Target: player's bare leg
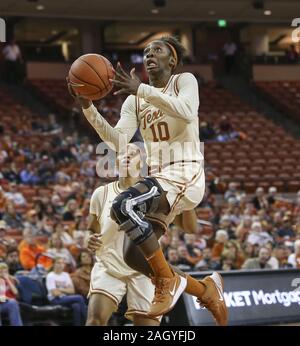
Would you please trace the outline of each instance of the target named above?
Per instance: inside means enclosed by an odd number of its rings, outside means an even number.
[[[206,277],[202,280],[198,280],[180,270],[176,267],[170,265],[172,271],[187,279],[187,285],[185,289],[186,293],[197,297],[200,304],[211,312],[218,325],[227,325],[227,310],[223,295],[223,281],[220,275],[216,273]],[[124,241],[124,259],[127,265],[133,269],[138,271],[146,276],[151,277],[153,272],[151,267],[139,249],[127,236]],[[158,240],[163,235],[164,231],[160,226],[154,226],[154,232]]]
[[[146,316],[139,315],[135,315],[134,314],[133,319],[134,326],[160,326],[160,322],[158,320],[151,318],[150,318]]]
[[[93,293],[90,297],[88,308],[88,315],[87,319],[86,326],[106,326],[113,312],[117,311],[117,306],[115,302],[111,299],[103,294],[97,293]]]

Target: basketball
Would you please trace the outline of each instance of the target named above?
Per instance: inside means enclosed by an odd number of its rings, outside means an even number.
[[[74,92],[88,99],[93,100],[98,100],[104,98],[108,94],[109,94],[113,87],[113,84],[108,80],[114,78],[115,72],[113,67],[109,60],[104,57],[104,56],[96,54],[85,54],[76,59],[71,66],[69,73],[69,79]]]

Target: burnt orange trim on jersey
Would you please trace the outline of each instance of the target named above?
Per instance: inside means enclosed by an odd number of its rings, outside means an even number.
[[[162,166],[158,165],[154,166],[150,166],[149,169],[149,174],[151,174],[151,171],[156,169],[160,174],[161,170],[169,166],[173,165],[177,163],[193,163],[202,162],[199,160],[180,160],[178,161],[172,161]],[[155,172],[152,173],[157,173],[157,171]]]
[[[178,182],[174,180],[169,179],[164,177],[158,176],[154,174],[149,176],[159,179],[161,179],[174,184],[180,186],[178,187],[182,187],[186,185],[190,185],[192,180],[193,180],[195,176],[193,177],[191,181],[186,183]],[[200,169],[196,175],[198,175],[202,171],[204,171]]]
[[[146,215],[145,214],[145,218],[150,220],[151,221],[155,222],[161,225],[165,230],[166,232],[168,229],[168,228],[166,224],[166,223],[158,218]]]
[[[181,75],[182,74],[178,74],[175,82],[174,83],[174,91],[176,95],[177,97],[179,93],[178,80]]]
[[[106,296],[112,300],[112,301],[116,304],[117,308],[120,303],[116,297],[108,292],[104,290],[100,289],[90,289],[89,296],[93,294],[102,294]]]
[[[118,195],[122,192],[119,188],[118,185],[118,181],[115,181],[113,184],[113,188],[114,192]]]
[[[139,117],[138,119],[139,113],[139,97],[137,96],[135,96],[135,101],[136,113],[136,117],[138,126],[139,128]]]
[[[175,207],[179,202],[180,200],[183,196],[186,190],[186,186],[184,187],[183,188],[180,193],[177,194],[175,201],[174,201],[169,213],[170,214],[172,213],[175,208]]]
[[[103,198],[102,202],[100,204],[100,212],[98,216],[97,215],[97,220],[99,221],[101,217],[103,209],[104,206],[107,198],[108,191],[108,187],[106,184],[104,187]]]
[[[171,75],[171,76],[167,84],[163,90],[162,91],[164,94],[166,92],[170,84],[174,77],[174,75]]]
[[[179,202],[180,200],[183,196],[185,192],[189,185],[193,184],[196,179],[198,179],[198,178],[203,172],[204,171],[199,171],[192,179],[191,181],[185,184],[185,186],[181,192],[177,195],[176,199],[173,204],[171,208],[170,213],[173,212],[174,209]]]
[[[104,196],[102,204],[103,205],[101,209],[101,215],[102,213],[103,207],[105,204],[107,199],[108,193],[108,185],[105,185],[104,188]]]
[[[147,311],[137,310],[129,310],[125,313],[125,317],[132,315],[139,315],[144,316],[152,320],[154,320],[160,322],[160,317],[157,317],[149,316]]]

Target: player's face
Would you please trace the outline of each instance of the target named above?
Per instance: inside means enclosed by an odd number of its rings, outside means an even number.
[[[139,148],[135,145],[133,145],[129,144],[126,152],[120,154],[118,157],[119,170],[126,170],[129,176],[131,176],[135,177],[140,170],[141,164],[141,157]]]
[[[172,66],[170,61],[171,57],[169,48],[161,41],[153,41],[145,47],[143,55],[144,65],[147,72],[150,76],[158,74],[163,71],[170,70],[170,74],[171,72]]]

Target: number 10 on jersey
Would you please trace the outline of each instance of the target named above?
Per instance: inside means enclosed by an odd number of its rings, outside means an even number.
[[[160,122],[153,124],[150,126],[151,132],[152,130],[153,140],[154,142],[163,141],[168,141],[170,138],[170,136],[167,122]]]

